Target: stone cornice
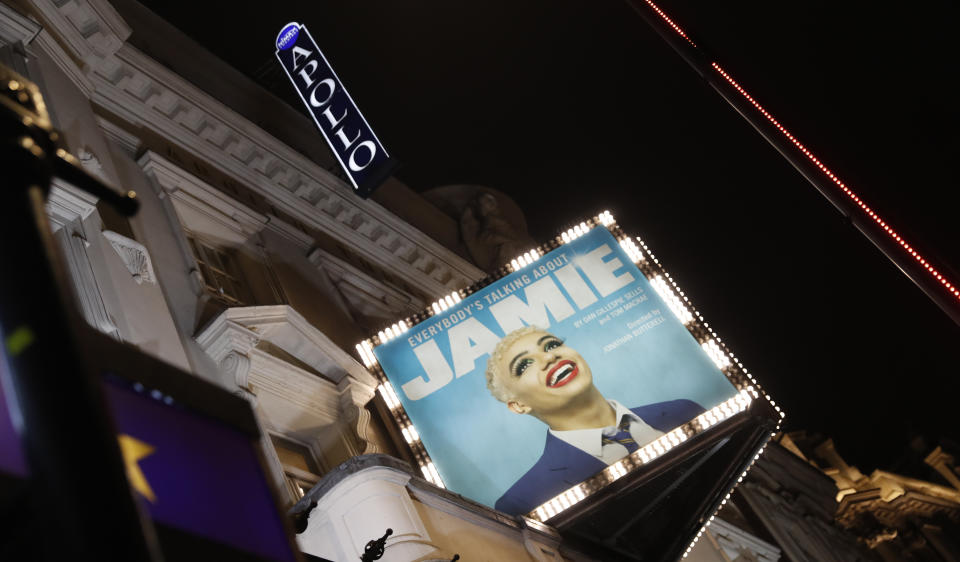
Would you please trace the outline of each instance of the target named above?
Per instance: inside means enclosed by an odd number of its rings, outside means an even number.
[[[325,270],[335,284],[346,293],[340,284],[346,283],[367,297],[363,303],[352,303],[360,309],[362,305],[375,306],[382,309],[390,315],[398,318],[418,312],[428,305],[423,300],[396,287],[390,286],[373,278],[367,273],[339,258],[332,255],[320,248],[316,248],[308,254],[307,259],[313,264]],[[353,295],[344,294],[348,298]]]
[[[248,385],[253,392],[258,395],[262,392],[268,392],[284,400],[285,404],[299,407],[330,423],[334,423],[340,415],[338,390],[334,384],[270,354],[254,348],[249,354],[251,364],[248,379]]]
[[[913,491],[923,495],[931,496],[953,502],[958,509],[960,509],[960,491],[938,484],[876,469],[865,481],[857,482],[857,487],[861,489],[881,488],[884,484],[901,488],[906,491]]]
[[[93,85],[84,69],[80,67],[49,32],[44,29],[33,39],[31,46],[40,49],[48,55],[62,72],[66,75],[71,82],[89,98],[93,90]]]
[[[94,103],[131,124],[148,128],[161,134],[167,141],[200,157],[223,173],[249,187],[292,216],[340,241],[358,253],[438,295],[469,284],[483,276],[483,272],[374,202],[359,199],[346,184],[301,154],[295,151],[131,46],[125,45],[94,73]]]
[[[308,249],[313,245],[314,239],[276,216],[267,214],[267,228],[276,232],[280,235],[292,242],[304,250]]]
[[[76,189],[55,177],[46,205],[47,214],[50,218],[55,230],[65,224],[75,220],[83,220],[96,210],[97,198],[83,191]]]
[[[360,474],[364,475],[363,480],[374,478],[381,478],[405,486],[415,474],[412,468],[405,462],[394,457],[383,454],[366,454],[351,458],[330,471],[293,506],[289,509],[288,514],[294,514],[309,510],[312,502],[318,502],[322,499],[329,499],[344,483],[354,479]]]
[[[196,338],[199,345],[217,363],[219,367],[239,388],[255,397],[262,414],[272,421],[272,429],[285,433],[300,431],[303,427],[289,426],[283,420],[289,421],[291,412],[298,413],[292,419],[300,420],[309,419],[308,427],[337,423],[344,418],[343,401],[344,394],[353,395],[364,404],[374,394],[374,388],[350,376],[344,377],[338,385],[256,346],[273,336],[270,330],[261,333],[265,318],[276,319],[276,311],[228,309],[203,330]],[[230,319],[229,310],[240,311]],[[283,307],[251,307],[256,308],[287,308]]]
[[[128,132],[114,123],[97,115],[96,117],[97,122],[102,132],[112,141],[130,156],[133,157],[137,154],[141,141],[137,136]]]
[[[155,179],[159,187],[176,201],[187,205],[233,230],[246,236],[260,232],[268,222],[268,217],[240,203],[159,154],[147,150],[137,162],[147,174]]]
[[[728,541],[734,545],[746,549],[755,556],[759,557],[763,560],[775,561],[780,559],[781,554],[781,550],[775,546],[719,518],[715,518],[708,531],[717,538],[720,543],[721,549],[725,546],[724,542]]]
[[[504,532],[509,530],[516,531],[523,528],[520,517],[507,515],[494,509],[442,488],[437,487],[417,476],[410,480],[407,486],[412,498],[426,505],[476,525],[495,531]],[[531,531],[538,533],[552,542],[557,542],[559,536],[548,533],[555,530],[543,524],[541,528],[525,527]]]
[[[359,199],[344,182],[137,49],[124,42],[132,31],[106,0],[27,0],[55,40],[44,50],[55,50],[58,42],[80,72],[67,72],[90,96],[93,103],[127,123],[156,132],[168,142],[200,157],[223,173],[268,198],[275,205],[314,228],[323,231],[372,262],[377,263],[437,297],[483,278],[483,272],[373,201]],[[70,66],[63,56],[54,56],[58,64]]]
[[[483,272],[373,201],[359,199],[341,180],[140,51],[124,42],[131,30],[106,0],[28,0],[64,52],[75,62],[71,76],[91,98],[94,105],[134,126],[149,129],[169,142],[201,158],[221,172],[268,198],[274,205],[312,227],[324,232],[364,257],[437,296],[468,285],[483,277]]]
[[[260,339],[270,342],[317,371],[338,382],[348,377],[369,389],[371,397],[377,384],[375,379],[360,363],[312,325],[290,306],[285,305],[234,307],[224,311],[196,336],[197,341],[218,363],[227,352],[218,351],[222,346],[214,345],[229,326],[240,326]]]
[[[100,62],[114,54],[131,34],[131,30],[107,0],[26,0],[51,31],[55,30],[56,37],[64,47],[83,67],[96,68]]]
[[[0,44],[10,44],[20,42],[27,46],[28,52],[34,53],[38,49],[48,55],[53,62],[88,98],[93,91],[93,87],[85,72],[49,32],[45,30],[41,24],[34,20],[21,14],[14,9],[0,2]]]
[[[22,15],[18,11],[3,3],[0,3],[0,43],[7,44],[14,43],[20,41],[26,44],[30,42],[41,30],[42,26],[36,22]]]
[[[246,356],[260,341],[260,335],[255,331],[248,328],[237,322],[231,321],[222,313],[200,333],[194,338],[203,350],[219,365],[230,353],[238,353]],[[245,387],[246,385],[238,382],[238,386]]]

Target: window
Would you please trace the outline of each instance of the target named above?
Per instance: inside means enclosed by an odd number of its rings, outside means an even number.
[[[271,435],[272,442],[285,474],[288,490],[294,501],[298,500],[319,481],[321,471],[310,449],[304,445],[284,437]]]
[[[241,306],[250,302],[249,292],[243,280],[243,276],[232,252],[216,248],[188,234],[187,238],[199,268],[206,289],[214,298],[231,306]]]

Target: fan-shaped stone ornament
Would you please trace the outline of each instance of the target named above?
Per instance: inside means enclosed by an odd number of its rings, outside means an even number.
[[[119,256],[137,284],[156,284],[156,279],[149,254],[146,248],[138,242],[115,232],[107,230],[102,233]]]

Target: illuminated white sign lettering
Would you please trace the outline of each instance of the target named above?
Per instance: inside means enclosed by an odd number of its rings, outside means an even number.
[[[459,377],[476,369],[476,360],[490,353],[502,337],[471,316],[474,310],[482,310],[486,307],[503,333],[509,333],[528,324],[547,328],[570,317],[578,310],[610,294],[634,281],[634,276],[628,271],[614,273],[624,265],[617,257],[604,261],[614,250],[605,244],[577,258],[576,263],[568,263],[567,254],[561,254],[549,262],[552,268],[543,263],[508,284],[502,285],[459,311],[440,318],[439,324],[412,334],[406,338],[427,377],[420,376],[400,386],[410,400],[422,399]],[[453,366],[446,361],[434,336],[439,335],[445,330]],[[595,287],[596,292],[586,284],[581,274]]]
[[[376,136],[305,27],[294,22],[285,26],[276,37],[276,55],[294,86],[311,116],[358,194],[365,198],[388,177],[396,165]]]

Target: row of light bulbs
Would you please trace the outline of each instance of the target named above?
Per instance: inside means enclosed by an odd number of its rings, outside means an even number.
[[[634,264],[644,261],[643,253],[632,239],[628,237],[624,237],[620,242],[622,248]]]
[[[707,354],[718,368],[722,370],[730,366],[732,361],[729,358],[720,347],[715,339],[710,339],[700,344],[702,348]]]
[[[712,514],[704,525],[698,532],[689,545],[682,557],[685,558],[689,555],[703,534],[707,532],[707,529],[715,519],[716,513]],[[741,483],[746,477],[750,469],[759,460],[767,446],[768,443],[760,447],[748,466],[738,478],[737,483]],[[723,507],[729,500],[733,492],[732,488],[726,495],[722,501],[717,511]],[[777,431],[771,432],[771,438],[776,437]],[[776,429],[779,430],[779,423]]]
[[[431,310],[436,314],[439,314],[454,306],[462,300],[459,291],[455,291],[435,302],[430,305]]]
[[[602,473],[607,483],[612,482],[630,473],[633,468],[649,463],[660,457],[698,433],[747,409],[752,401],[749,388],[739,392],[733,397],[695,418],[700,429],[691,429],[689,425],[676,428],[644,446],[628,456],[606,467]],[[591,486],[586,481],[567,490],[536,508],[533,513],[533,518],[541,522],[546,521],[587,497]]]
[[[560,237],[563,244],[569,243],[586,234],[590,229],[585,222],[581,222],[581,223],[561,233]]]
[[[721,370],[735,362],[755,386],[748,386],[734,397],[696,418],[697,430],[690,429],[692,424],[673,430],[624,459],[607,467],[603,473],[610,482],[629,473],[633,467],[653,461],[692,436],[746,409],[753,398],[759,398],[759,385],[735,357],[724,352],[719,344],[720,340],[698,312],[693,312],[685,305],[690,301],[669,275],[655,275],[650,281],[654,289],[676,317],[687,327],[694,319],[694,315],[714,337],[700,345]],[[385,381],[378,388],[386,404],[394,413],[406,441],[421,451],[424,460],[420,461],[421,470],[428,481],[443,488],[442,478],[420,442],[420,437],[413,425],[401,420],[402,406],[391,384]],[[589,489],[583,482],[543,504],[530,515],[539,521],[545,521],[587,497]],[[623,237],[620,241],[621,246],[634,263],[642,262],[646,256],[659,266],[659,261],[640,238]],[[381,345],[410,330],[406,321],[400,321],[377,333]],[[463,299],[457,290],[431,304],[430,309],[435,315],[454,306]],[[533,263],[543,255],[539,250],[533,249],[510,261],[510,271],[516,271]],[[570,243],[590,231],[587,222],[582,222],[560,234],[561,243]],[[365,340],[356,347],[366,367],[371,368],[377,365],[370,340]],[[616,222],[609,211],[603,211],[592,222],[608,227]],[[785,414],[772,400],[769,395],[763,394],[783,419]]]
[[[514,272],[533,263],[543,255],[536,249],[532,249],[517,257],[511,260],[510,263],[511,272]]]
[[[736,90],[750,103],[783,135],[850,199],[894,241],[949,292],[955,298],[960,299],[960,287],[955,286],[920,253],[913,247],[872,209],[850,188],[806,147],[767,111],[717,63],[713,62],[711,66]]]
[[[389,341],[408,331],[409,327],[404,320],[401,320],[383,330],[379,331],[377,335],[381,344]]]
[[[694,319],[693,315],[681,300],[679,296],[673,292],[668,283],[658,274],[653,277],[650,281],[651,285],[675,316],[685,325],[689,325]]]

